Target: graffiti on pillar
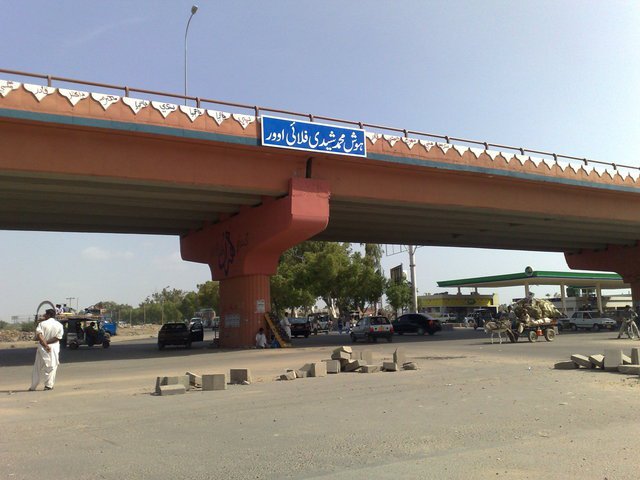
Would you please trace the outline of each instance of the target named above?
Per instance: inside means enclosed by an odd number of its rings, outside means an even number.
[[[231,240],[231,235],[229,231],[225,231],[223,234],[223,239],[220,248],[218,256],[218,266],[225,274],[225,276],[228,276],[228,272],[230,267],[234,260],[236,255],[236,249]]]
[[[238,239],[236,243],[234,244],[229,231],[225,231],[222,237],[222,241],[219,245],[218,254],[218,267],[224,272],[225,276],[228,276],[229,270],[234,261],[238,255],[241,248],[248,246],[248,234],[245,234],[244,238]]]

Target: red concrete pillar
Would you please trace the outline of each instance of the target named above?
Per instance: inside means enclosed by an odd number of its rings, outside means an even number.
[[[582,251],[578,253],[565,253],[565,258],[569,267],[573,269],[604,271],[612,271],[617,273],[622,276],[623,280],[631,285],[633,304],[634,308],[640,307],[640,245],[630,246],[610,246],[603,250]]]
[[[206,263],[210,266],[213,279],[220,281],[220,345],[226,347],[244,347],[254,345],[256,331],[264,324],[264,312],[270,310],[270,292],[269,279],[276,271],[280,255],[287,249],[310,238],[325,229],[329,219],[329,191],[327,183],[319,180],[294,178],[290,180],[289,195],[283,198],[268,201],[257,207],[243,210],[238,214],[218,223],[181,237],[181,255],[184,260]]]

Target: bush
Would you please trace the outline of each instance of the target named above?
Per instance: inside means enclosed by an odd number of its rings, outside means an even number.
[[[8,322],[0,320],[0,330],[7,329],[7,328],[10,324]]]
[[[35,332],[36,326],[33,322],[22,322],[20,325],[20,331],[25,332]]]

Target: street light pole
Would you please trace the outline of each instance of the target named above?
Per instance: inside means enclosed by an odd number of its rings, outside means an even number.
[[[186,100],[187,92],[187,61],[188,57],[187,40],[187,36],[189,27],[191,20],[195,14],[198,10],[198,6],[194,4],[191,8],[191,14],[187,23],[185,31],[184,50],[184,94],[185,98],[184,100],[184,104],[187,105],[187,98]]]

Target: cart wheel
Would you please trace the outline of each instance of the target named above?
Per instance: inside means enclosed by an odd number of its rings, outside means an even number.
[[[536,342],[537,340],[537,334],[535,330],[530,330],[528,333],[528,338],[530,342]]]
[[[549,328],[545,330],[544,335],[546,340],[550,342],[554,340],[555,338],[555,331],[553,328]]]

